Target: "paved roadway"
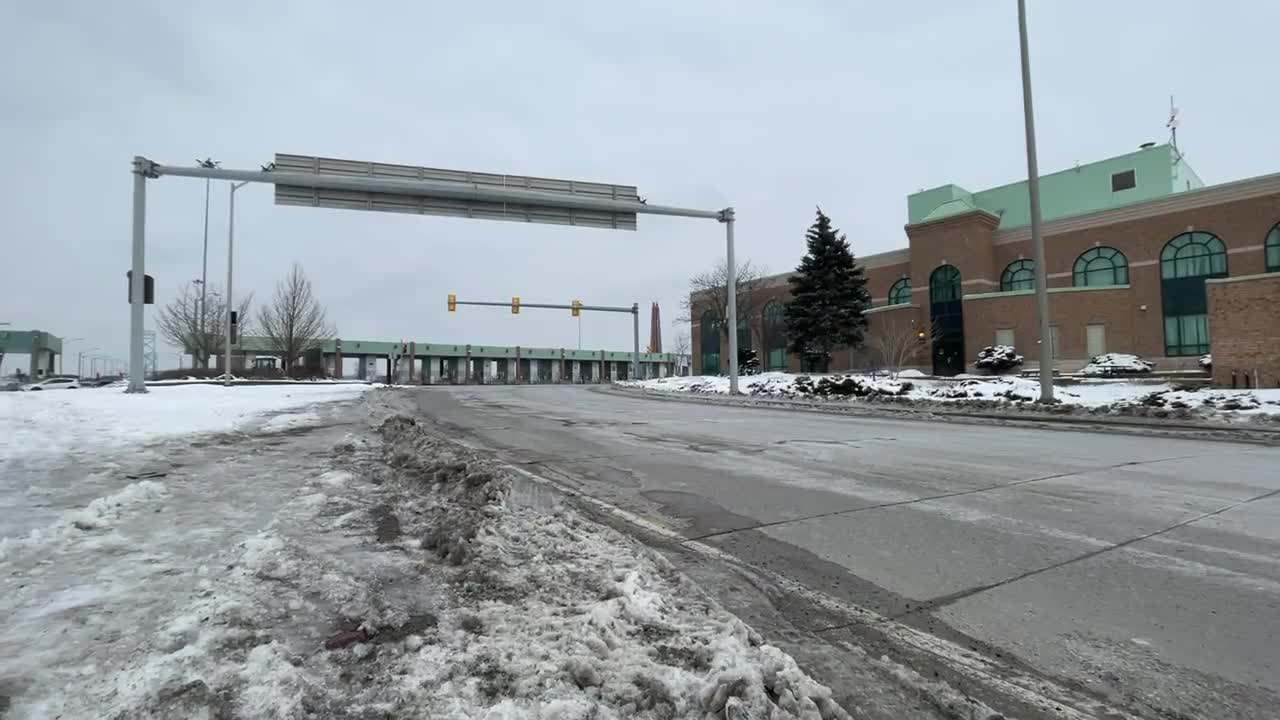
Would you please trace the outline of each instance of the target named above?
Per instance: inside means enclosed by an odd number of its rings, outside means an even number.
[[[1201,441],[1014,427],[855,417],[646,400],[569,386],[429,388],[417,392],[420,410],[511,461],[745,559],[843,599],[1003,657],[1145,717],[1280,718],[1280,448]]]

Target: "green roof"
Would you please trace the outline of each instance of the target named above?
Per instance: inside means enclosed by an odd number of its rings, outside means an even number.
[[[1042,218],[1047,221],[1150,200],[1203,187],[1202,182],[1178,151],[1168,144],[1142,148],[1137,151],[1045,175],[1040,177]],[[908,197],[908,224],[915,224],[935,220],[975,209],[984,210],[1000,218],[1000,230],[1029,225],[1030,218],[1027,182],[1024,180],[976,192],[970,192],[959,186],[951,184],[915,193]],[[1124,174],[1133,172],[1132,187],[1124,187]]]

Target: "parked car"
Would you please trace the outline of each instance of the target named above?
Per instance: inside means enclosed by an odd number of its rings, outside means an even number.
[[[23,391],[36,391],[51,390],[78,389],[81,387],[79,382],[76,378],[62,377],[54,377],[38,382],[25,385],[22,388]]]

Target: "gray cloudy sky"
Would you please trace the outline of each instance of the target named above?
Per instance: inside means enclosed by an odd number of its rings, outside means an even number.
[[[127,357],[128,316],[123,275],[130,257],[130,158],[137,153],[173,165],[209,155],[230,167],[254,167],[283,152],[636,184],[654,203],[738,210],[738,254],[779,272],[796,265],[815,203],[824,206],[861,255],[904,246],[905,195],[951,181],[976,191],[1024,176],[1015,2],[371,2],[0,2],[0,143],[3,148],[0,321],[77,337]],[[722,227],[713,222],[642,217],[636,233],[277,207],[265,185],[238,192],[236,287],[265,298],[293,261],[302,262],[343,337],[574,347],[577,324],[560,312],[445,311],[445,296],[559,302],[575,297],[599,304],[662,303],[667,348],[688,276],[713,264],[723,253]],[[1163,141],[1169,93],[1183,110],[1180,144],[1204,181],[1217,183],[1280,170],[1280,94],[1273,91],[1280,4],[1269,2],[1032,2],[1030,22],[1041,169],[1047,172],[1129,151],[1145,140]],[[169,178],[148,183],[148,264],[163,303],[200,271],[203,181]],[[591,316],[583,322],[584,347],[630,348],[630,330],[624,316]],[[210,232],[210,276],[221,286],[225,271],[226,185],[215,185]]]

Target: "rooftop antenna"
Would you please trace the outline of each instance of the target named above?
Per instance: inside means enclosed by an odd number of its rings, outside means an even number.
[[[1174,96],[1170,95],[1170,107],[1169,118],[1165,126],[1171,131],[1170,142],[1176,156],[1180,159],[1181,155],[1177,145],[1177,128],[1179,123],[1177,118],[1178,110],[1174,103]]]

